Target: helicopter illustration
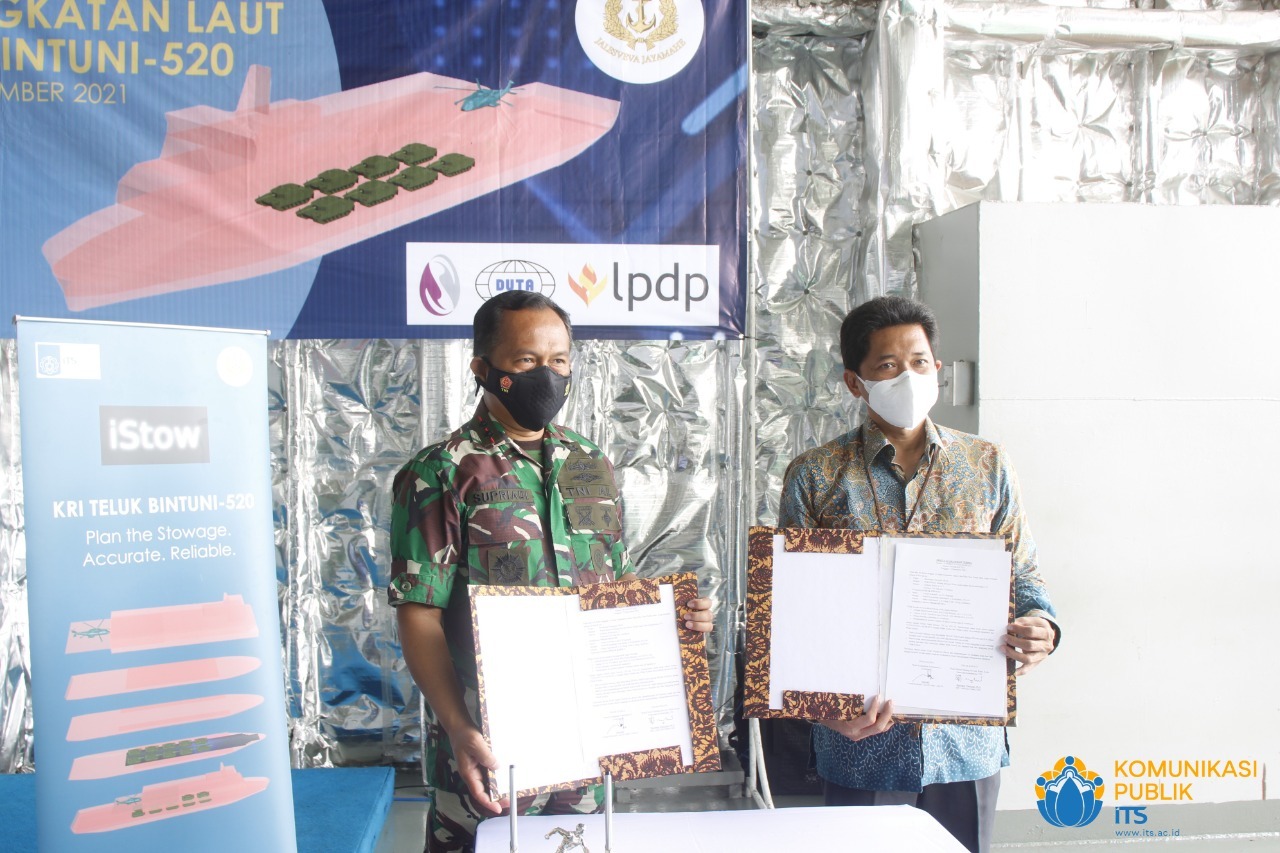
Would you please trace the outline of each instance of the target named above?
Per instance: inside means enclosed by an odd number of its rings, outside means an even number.
[[[508,95],[514,95],[519,93],[514,88],[514,81],[508,80],[506,85],[498,89],[487,88],[477,80],[476,89],[472,90],[464,97],[454,102],[464,113],[487,107],[496,107],[504,103],[503,98]],[[457,87],[438,87],[442,88],[459,88]]]
[[[103,627],[104,620],[98,620],[96,624],[81,623],[88,626],[85,630],[78,631],[72,628],[71,632],[74,637],[87,638],[95,638],[102,642],[101,638],[110,634],[110,629]]]

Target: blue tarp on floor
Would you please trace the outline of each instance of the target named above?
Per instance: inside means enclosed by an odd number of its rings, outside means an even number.
[[[323,768],[292,771],[293,796],[299,853],[372,853],[391,805],[394,791],[394,770],[384,767],[364,768]],[[8,853],[36,853],[35,778],[34,774],[0,774],[0,846]]]

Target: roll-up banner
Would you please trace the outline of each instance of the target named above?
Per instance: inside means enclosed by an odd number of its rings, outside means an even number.
[[[292,850],[296,849],[282,673],[269,472],[265,333],[19,318],[17,335],[34,722],[36,735],[38,838],[41,852]]]
[[[56,0],[12,0],[0,5],[0,252],[7,260],[0,314],[266,328],[293,338],[468,337],[475,308],[493,294],[516,288],[547,294],[568,311],[580,337],[739,337],[744,330],[748,0],[384,0]]]

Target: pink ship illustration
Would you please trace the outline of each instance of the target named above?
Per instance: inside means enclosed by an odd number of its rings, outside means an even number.
[[[247,746],[260,742],[265,736],[259,733],[223,733],[160,743],[156,743],[78,757],[74,760],[68,779],[73,780],[89,780],[106,778],[218,757],[224,757]]]
[[[139,691],[204,683],[233,678],[256,670],[262,663],[256,658],[245,656],[225,656],[79,674],[71,676],[65,696],[69,700],[95,698]]]
[[[241,595],[225,595],[221,601],[186,605],[174,605],[112,612],[110,618],[75,622],[70,625],[65,653],[69,654],[105,650],[115,653],[165,648],[258,637],[258,630],[252,608],[244,602]]]
[[[285,269],[454,206],[565,163],[599,140],[614,125],[620,105],[615,101],[539,83],[491,89],[440,75],[421,73],[304,101],[269,102],[270,69],[252,66],[235,111],[197,106],[170,112],[161,157],[134,165],[119,182],[116,204],[86,216],[47,240],[42,249],[72,311],[253,277]]]
[[[227,717],[252,709],[264,701],[263,697],[253,694],[223,694],[219,695],[125,708],[73,716],[69,722],[66,740],[71,742],[88,740]]]
[[[114,802],[79,810],[73,820],[71,830],[78,834],[111,831],[229,805],[265,790],[269,781],[266,777],[244,777],[233,768],[225,765],[215,772],[143,787],[141,793],[119,797]]]

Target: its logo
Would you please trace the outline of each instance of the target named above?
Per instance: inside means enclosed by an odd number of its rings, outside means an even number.
[[[47,379],[101,379],[100,349],[98,344],[48,343],[36,342],[36,378]]]
[[[459,275],[450,259],[442,255],[437,255],[430,260],[424,268],[420,279],[419,294],[422,304],[433,316],[447,316],[457,307],[460,293]]]
[[[705,12],[701,0],[579,0],[575,14],[575,24],[579,41],[588,57],[604,73],[624,82],[646,84],[668,79],[683,69],[699,50],[705,28]]]
[[[61,360],[57,345],[41,344],[37,346],[38,356],[37,370],[39,375],[48,376],[57,376],[61,371]]]
[[[490,264],[477,275],[475,283],[478,294],[485,300],[504,292],[518,290],[540,293],[549,297],[555,292],[555,279],[551,272],[539,264],[525,260],[509,259]]]
[[[512,378],[509,376],[503,376],[500,381],[500,387],[505,391],[509,391],[514,384]]]
[[[1037,804],[1041,816],[1052,825],[1060,827],[1083,827],[1093,822],[1101,811],[1104,788],[1103,779],[1095,772],[1088,770],[1081,759],[1068,755],[1057,761],[1051,771],[1047,771],[1036,779]]]
[[[572,275],[568,275],[569,288],[576,294],[588,305],[606,289],[608,276],[598,279],[594,269],[590,264],[584,264],[579,277],[576,281]]]

